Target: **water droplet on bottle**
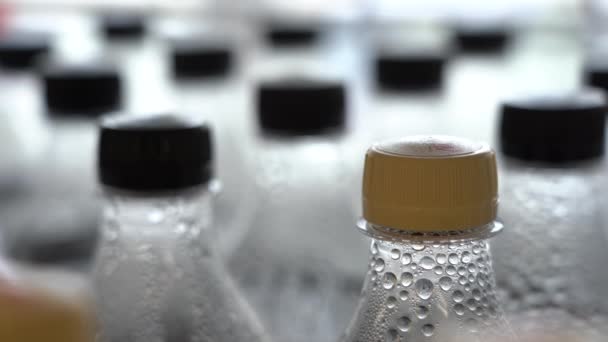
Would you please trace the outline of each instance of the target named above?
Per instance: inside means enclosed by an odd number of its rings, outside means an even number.
[[[412,247],[415,251],[421,251],[425,249],[425,245],[421,244],[413,244]]]
[[[412,270],[416,270],[417,268],[417,264],[416,263],[412,263],[410,267],[411,267]]]
[[[441,253],[438,253],[436,257],[437,263],[442,265],[446,263],[447,261],[447,256],[445,254]]]
[[[454,305],[454,312],[458,315],[460,316],[464,314],[466,310],[465,306],[459,303],[458,303]]]
[[[478,267],[483,267],[485,264],[485,262],[483,258],[480,257],[476,259],[476,260]]]
[[[433,259],[431,257],[427,256],[425,256],[419,261],[419,265],[424,269],[426,270],[430,270],[434,267],[435,263]]]
[[[384,260],[381,258],[377,258],[375,262],[374,269],[378,272],[382,272],[384,270],[385,264]]]
[[[421,305],[422,306],[418,306],[415,311],[416,311],[416,316],[420,319],[424,319],[428,316],[429,312],[429,309],[425,306]]]
[[[466,277],[464,276],[460,276],[458,279],[458,283],[462,285],[468,284],[467,283],[468,281]]]
[[[461,261],[466,264],[470,263],[471,261],[471,255],[468,251],[464,251],[462,254]]]
[[[485,286],[485,282],[483,274],[478,274],[477,277],[477,282],[479,285],[479,286],[483,287]]]
[[[378,247],[376,242],[374,242],[376,241],[372,242],[370,249],[370,252],[374,255],[378,254]]]
[[[479,254],[481,251],[481,247],[477,244],[473,246],[472,250],[475,255]]]
[[[398,339],[398,334],[397,330],[393,329],[389,329],[387,332],[385,341],[388,342],[396,342]]]
[[[477,320],[473,318],[470,318],[465,321],[465,323],[466,325],[471,332],[478,332],[478,325]]]
[[[467,272],[466,268],[463,266],[462,266],[458,268],[457,273],[462,276],[464,276]]]
[[[377,272],[374,270],[372,270],[371,275],[371,279],[369,279],[373,282],[375,282],[377,279]]]
[[[383,279],[383,287],[388,290],[392,289],[395,285],[397,280],[396,276],[391,272],[386,272]]]
[[[466,284],[464,287],[465,291],[469,292],[471,289],[471,288],[470,284]]]
[[[462,302],[464,299],[464,294],[459,290],[457,290],[453,292],[452,297],[455,302],[458,303]]]
[[[412,274],[408,272],[404,272],[401,276],[401,285],[405,287],[409,287],[412,283],[414,278],[413,274]]]
[[[455,265],[459,263],[458,255],[454,253],[453,253],[448,256],[448,260],[450,264]]]
[[[440,288],[445,291],[447,291],[451,289],[452,285],[452,279],[449,277],[445,276],[441,278],[440,277],[439,282]]]
[[[404,253],[401,259],[401,263],[404,265],[408,265],[412,262],[412,258],[411,254],[408,253]]]
[[[390,253],[392,259],[397,260],[399,259],[400,255],[400,251],[397,249],[392,249]]]
[[[434,326],[431,324],[424,324],[422,328],[422,333],[427,337],[429,337],[433,335],[434,331]]]
[[[456,268],[454,266],[450,265],[446,267],[446,273],[449,275],[455,275],[457,272]]]
[[[425,278],[424,278],[417,280],[415,284],[415,288],[418,295],[421,299],[425,300],[430,298],[433,292],[433,283],[429,280]]]
[[[467,267],[468,272],[471,273],[476,273],[477,271],[477,267],[472,263],[470,263]]]
[[[434,273],[438,275],[444,274],[443,273],[444,271],[442,266],[435,266],[433,269]]]
[[[475,299],[471,298],[466,301],[466,305],[470,310],[474,310],[475,309],[477,305],[477,301]]]
[[[468,282],[473,283],[475,282],[475,276],[471,274],[469,274],[468,278]]]
[[[409,329],[411,325],[411,320],[406,316],[402,316],[404,317],[400,317],[397,321],[397,327],[400,331],[405,332],[407,332]]]
[[[477,300],[480,300],[482,295],[481,296],[481,291],[478,289],[473,289],[472,294],[473,298]]]
[[[391,309],[395,307],[397,303],[397,299],[393,296],[389,296],[387,299],[386,304],[389,309]]]
[[[402,301],[405,301],[409,299],[409,292],[405,290],[403,290],[399,292],[399,296]]]

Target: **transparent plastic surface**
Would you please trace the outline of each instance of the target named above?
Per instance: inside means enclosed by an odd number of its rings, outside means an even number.
[[[258,187],[256,200],[258,208],[248,233],[230,259],[230,269],[265,320],[266,325],[277,340],[291,341],[330,340],[337,338],[347,311],[353,309],[347,304],[352,301],[350,284],[358,282],[360,267],[366,260],[364,238],[351,232],[354,214],[349,196],[355,183],[348,171],[347,150],[341,134],[315,137],[268,137],[261,141],[257,151],[258,167],[255,173]],[[345,305],[347,310],[343,311],[340,305]]]
[[[372,237],[369,267],[356,313],[341,341],[465,341],[469,340],[480,341],[513,337],[512,332],[504,317],[495,288],[495,282],[489,248],[485,239],[503,229],[501,224],[493,224],[463,233],[442,236],[436,235],[425,236],[373,226],[363,221],[358,224],[363,231]]]
[[[214,241],[209,235],[211,219],[211,196],[208,191],[200,189],[191,192],[160,195],[155,197],[146,197],[109,191],[107,195],[102,224],[103,230],[103,239],[99,247],[94,272],[95,292],[101,326],[100,341],[158,342],[171,340],[214,341],[266,341],[264,332],[253,312],[237,290],[214,249]]]
[[[591,322],[592,317],[605,316],[608,312],[608,304],[605,299],[605,287],[608,277],[604,271],[608,253],[606,249],[606,237],[603,227],[603,182],[601,177],[605,169],[600,161],[561,167],[538,164],[525,164],[507,159],[503,165],[500,216],[510,228],[493,243],[499,287],[504,291],[506,310],[515,315],[525,312],[542,312],[561,311],[560,317],[571,317],[563,321],[564,330],[570,328],[574,321],[581,319]]]

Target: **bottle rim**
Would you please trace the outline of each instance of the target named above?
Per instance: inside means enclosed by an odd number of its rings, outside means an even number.
[[[492,238],[503,230],[504,226],[502,222],[495,220],[487,224],[481,226],[455,230],[426,232],[414,229],[393,228],[375,224],[368,221],[364,218],[360,218],[357,222],[356,226],[359,231],[368,236],[374,239],[396,242],[421,243],[427,243],[438,244],[473,241]]]

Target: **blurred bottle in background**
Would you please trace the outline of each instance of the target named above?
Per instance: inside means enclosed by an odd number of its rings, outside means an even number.
[[[349,159],[351,154],[348,138],[348,95],[346,86],[338,81],[286,78],[281,80],[261,82],[256,93],[259,130],[256,152],[257,165],[255,171],[257,186],[256,197],[258,208],[250,229],[241,246],[236,249],[230,263],[231,269],[248,295],[260,310],[276,339],[298,341],[335,339],[344,314],[338,306],[332,307],[330,303],[339,303],[342,295],[339,285],[352,280],[358,269],[357,262],[365,263],[365,254],[360,252],[364,244],[361,238],[347,231],[354,223],[354,213],[350,198],[356,191]]]
[[[502,230],[502,224],[495,221],[498,199],[497,176],[494,152],[486,145],[458,138],[443,136],[415,136],[396,140],[391,140],[373,145],[367,152],[363,182],[363,218],[358,227],[372,239],[369,267],[358,306],[351,324],[341,341],[434,341],[491,340],[512,334],[498,302],[493,269],[487,239]]]
[[[97,133],[97,117],[102,114],[119,109],[122,103],[122,86],[119,74],[112,66],[100,64],[72,65],[48,64],[43,72],[42,84],[47,110],[49,139],[43,156],[38,162],[33,170],[30,194],[27,200],[16,204],[15,210],[20,215],[11,215],[11,221],[7,226],[12,252],[18,258],[38,262],[74,262],[78,264],[86,264],[92,253],[97,237],[97,203],[94,184],[94,155]],[[45,215],[32,215],[29,213],[43,211]]]
[[[95,290],[101,321],[101,341],[146,341],[185,340],[220,341],[267,341],[262,328],[224,269],[222,260],[216,253],[211,235],[213,192],[211,186],[214,174],[211,133],[208,127],[189,119],[164,115],[139,118],[109,117],[102,125],[99,149],[99,177],[104,189],[103,239],[99,247],[94,274]]]
[[[600,271],[608,258],[602,213],[604,206],[604,161],[606,99],[598,90],[583,90],[571,93],[556,93],[543,96],[530,96],[504,102],[501,109],[500,128],[500,146],[504,156],[503,163],[502,203],[500,215],[511,229],[493,243],[499,287],[505,292],[506,308],[519,323],[542,324],[544,315],[557,314],[549,320],[560,322],[560,329],[574,329],[581,319],[588,325],[593,317],[602,317],[606,311],[604,296],[606,278],[605,273]]]
[[[221,254],[229,255],[240,242],[248,227],[254,210],[255,198],[251,195],[254,190],[254,182],[250,176],[252,172],[252,142],[251,138],[252,120],[248,113],[245,88],[242,83],[241,67],[237,56],[239,49],[235,46],[236,42],[228,37],[221,38],[208,35],[201,35],[192,37],[172,40],[170,56],[168,58],[174,91],[173,97],[178,111],[208,121],[214,129],[217,145],[217,156],[216,160],[218,180],[221,184],[222,190],[214,202],[216,221],[222,228],[222,232],[217,237],[218,249]]]

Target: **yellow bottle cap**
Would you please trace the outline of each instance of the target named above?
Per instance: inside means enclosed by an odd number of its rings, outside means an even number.
[[[464,230],[488,224],[495,221],[498,201],[495,152],[486,145],[455,137],[441,136],[415,136],[376,144],[371,147],[366,154],[363,184],[363,216],[369,222],[376,225],[403,230],[426,232],[440,232]]]

